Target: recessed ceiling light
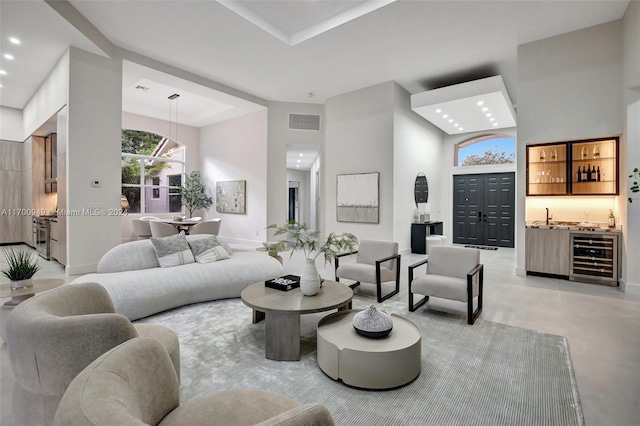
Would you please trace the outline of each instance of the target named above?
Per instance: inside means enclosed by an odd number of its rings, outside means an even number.
[[[298,164],[295,166],[298,168],[301,166]]]
[[[461,127],[459,127],[458,130],[460,131],[465,130]]]
[[[477,104],[478,105],[480,106],[484,104],[484,102],[482,101],[478,101]]]
[[[453,122],[453,119],[449,119],[448,122],[451,122],[449,123]]]
[[[455,122],[454,127],[458,127],[459,125],[460,124],[456,123]]]
[[[443,118],[447,118],[448,116],[449,115],[445,114],[444,113]]]
[[[300,163],[302,161],[299,159],[298,158],[297,163]]]
[[[497,123],[493,123],[493,126],[497,126],[499,124]]]
[[[439,113],[443,112],[442,111],[441,109],[438,109],[434,112]]]
[[[299,156],[302,157],[303,155],[303,153],[300,153]]]
[[[492,115],[492,113],[488,113],[487,112],[486,117],[491,117]]]
[[[489,121],[491,122],[495,121],[495,118],[490,118]]]
[[[485,112],[489,110],[487,109],[489,108],[485,107],[481,109],[483,110],[481,111]]]
[[[11,60],[15,59],[13,55],[7,53],[3,55],[4,57],[5,58],[9,60]]]
[[[0,86],[1,89],[3,87],[1,83]]]
[[[0,70],[0,75],[5,75],[8,73],[4,70]]]
[[[19,45],[20,44],[21,44],[20,40],[18,38],[14,37],[9,37],[9,41],[13,44]]]

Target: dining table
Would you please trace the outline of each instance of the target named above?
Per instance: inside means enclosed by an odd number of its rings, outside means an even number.
[[[200,220],[193,220],[185,219],[181,220],[169,219],[158,219],[158,221],[172,225],[178,229],[178,231],[184,230],[187,235],[191,227],[201,222]]]

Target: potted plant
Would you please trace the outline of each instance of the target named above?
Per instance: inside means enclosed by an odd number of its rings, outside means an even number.
[[[213,199],[205,194],[205,187],[202,181],[201,175],[199,171],[193,171],[185,177],[185,181],[179,192],[182,198],[182,203],[189,211],[189,217],[192,217],[193,211],[197,209],[206,208],[210,207],[213,203]]]
[[[638,184],[638,180],[640,180],[640,169],[636,167],[635,169],[634,167],[633,173],[629,175],[629,178],[634,180],[631,187],[629,188],[632,193],[636,193],[640,192],[640,188]],[[628,197],[628,202],[631,203],[633,202],[632,197]]]
[[[320,255],[324,256],[325,263],[330,263],[341,252],[352,252],[357,248],[358,240],[353,234],[349,233],[337,234],[333,232],[329,233],[324,243],[320,244],[318,237],[320,231],[312,231],[306,224],[297,222],[292,220],[281,226],[271,224],[266,228],[275,230],[274,236],[287,235],[287,241],[280,241],[276,244],[271,246],[273,250],[282,251],[289,247],[292,251],[291,256],[295,250],[299,250],[303,252],[305,257],[305,265],[301,274],[300,287],[303,294],[308,296],[312,296],[318,293],[320,285],[320,279],[315,262]]]
[[[0,272],[10,280],[11,289],[18,289],[32,286],[32,276],[41,268],[37,254],[28,250],[9,248],[4,253],[7,267],[1,270]]]

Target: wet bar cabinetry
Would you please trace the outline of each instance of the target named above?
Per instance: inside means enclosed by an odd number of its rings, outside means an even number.
[[[572,195],[618,195],[618,137],[576,141],[551,144],[539,144],[527,146],[527,196]]]
[[[567,164],[569,156],[568,157],[567,143],[553,144],[531,145],[527,147],[527,195],[568,195]]]

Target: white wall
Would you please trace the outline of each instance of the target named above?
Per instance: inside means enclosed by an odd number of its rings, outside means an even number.
[[[411,236],[411,224],[414,220],[417,211],[414,194],[415,177],[421,172],[426,175],[429,187],[429,202],[432,208],[431,220],[442,220],[447,223],[441,212],[444,208],[444,196],[451,181],[443,171],[446,161],[443,156],[443,132],[415,112],[411,110],[410,93],[394,82],[395,103],[393,129],[393,231],[394,241],[398,242],[400,250],[410,250]]]
[[[310,216],[308,225],[312,230],[316,231],[320,229],[319,216],[319,212],[321,201],[319,202],[318,198],[320,194],[318,190],[320,183],[319,175],[321,162],[319,154],[312,164],[309,172],[310,188]]]
[[[618,201],[618,209],[621,213],[624,230],[624,244],[623,251],[624,257],[627,261],[623,264],[623,270],[621,284],[628,293],[640,294],[640,250],[640,196],[634,194],[634,202],[630,204],[626,201],[627,197],[629,184],[627,177],[635,167],[640,167],[640,2],[632,1],[628,7],[623,20],[623,83],[622,87],[624,116],[624,133],[622,137],[621,162],[621,183],[620,187],[621,195]]]
[[[23,142],[26,138],[23,132],[23,119],[22,110],[0,106],[0,140],[3,140],[17,142]]]
[[[232,241],[256,244],[266,240],[267,212],[267,161],[267,128],[268,124],[267,109],[209,126],[200,129],[200,167],[208,194],[214,198],[214,205],[204,213],[204,218],[209,219],[217,217],[222,218],[220,235]],[[215,208],[215,195],[216,181],[246,180],[246,215],[218,213]],[[285,179],[284,174],[280,190],[285,192],[284,183]]]
[[[120,211],[121,181],[121,148],[122,62],[95,55],[71,46],[70,50],[67,158],[67,209],[80,211],[92,208],[107,209],[95,216],[85,214],[67,218],[67,271],[72,274],[95,271],[98,262],[109,249],[121,243],[120,230],[121,217],[112,213]],[[92,180],[100,180],[101,186],[96,188],[91,186]]]
[[[282,225],[287,219],[287,202],[288,198],[286,157],[287,145],[309,145],[320,146],[324,143],[324,139],[326,123],[323,106],[318,104],[289,103],[285,102],[269,102],[268,117],[268,142],[267,165],[269,173],[267,179],[267,197],[269,201],[267,209],[267,223]],[[288,118],[290,113],[301,114],[320,115],[320,131],[292,130],[288,129]],[[271,236],[274,231],[270,231]]]
[[[25,106],[23,110],[23,119],[22,128],[23,140],[32,134],[68,102],[69,96],[69,72],[70,50],[66,50],[60,59],[51,71],[46,79],[37,90]]]
[[[621,94],[622,80],[622,21],[614,21],[609,23],[518,46],[518,170],[525,171],[526,145],[535,143],[572,140],[620,135],[623,130],[623,114]],[[524,197],[519,196],[517,204],[516,231],[517,263],[517,274],[524,274],[525,247],[524,242],[525,202]],[[525,173],[520,173],[517,178],[517,194],[525,194]],[[564,212],[556,212],[559,216]]]
[[[325,144],[322,152],[323,163],[321,171],[323,185],[321,210],[324,214],[324,232],[350,232],[360,239],[393,240],[394,220],[394,145],[394,93],[395,83],[388,82],[330,98],[325,102]],[[379,224],[337,222],[336,213],[336,175],[341,174],[379,172]]]
[[[177,131],[178,141],[185,146],[185,163],[187,173],[199,169],[200,161],[200,129],[192,126],[184,125],[180,124]],[[151,132],[165,137],[169,137],[169,129],[170,123],[167,121],[143,116],[126,112],[122,112],[122,129],[126,129]],[[143,216],[143,214],[130,214],[122,218],[121,229],[121,234],[122,242],[132,241],[138,239],[133,230],[132,220]],[[173,215],[169,213],[165,214],[153,214],[158,217],[165,217],[169,218]],[[175,122],[173,128],[175,133]]]

